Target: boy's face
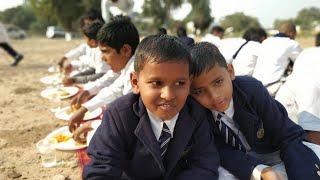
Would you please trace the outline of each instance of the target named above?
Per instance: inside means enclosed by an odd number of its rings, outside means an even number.
[[[102,53],[102,60],[104,60],[111,68],[114,72],[118,72],[122,70],[125,66],[132,55],[131,52],[131,48],[129,45],[125,44],[123,46],[118,54],[117,50],[107,45],[99,43],[99,47]]]
[[[93,39],[91,39],[86,36],[84,36],[84,38],[87,44],[90,48],[94,48],[98,47],[98,41]]]
[[[147,109],[148,109],[159,118],[163,120],[168,120],[172,118],[181,110],[184,105],[188,95],[189,94],[190,84],[189,68],[188,64],[172,62],[164,62],[160,63],[154,62],[147,62],[139,73],[133,72],[131,75],[131,81],[133,89],[133,92],[137,94],[140,93],[141,98]]]
[[[203,72],[197,77],[193,79],[191,86],[191,94],[197,101],[208,109],[212,109],[220,112],[224,112],[229,106],[229,104],[232,99],[232,93],[233,88],[232,81],[235,77],[233,68],[231,64],[228,65],[228,68],[222,67],[217,64],[207,72]]]

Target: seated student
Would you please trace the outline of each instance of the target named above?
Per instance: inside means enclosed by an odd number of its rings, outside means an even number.
[[[166,35],[167,33],[167,29],[162,27],[163,28],[159,28],[157,34],[158,35]]]
[[[124,16],[116,16],[113,20],[103,26],[100,30],[98,34],[99,47],[102,53],[102,59],[108,63],[108,64],[114,72],[120,72],[119,77],[110,85],[105,87],[105,82],[101,83],[101,81],[93,84],[94,85],[87,88],[79,98],[83,99],[87,99],[90,95],[98,94],[88,101],[82,104],[81,108],[76,111],[74,115],[70,118],[69,127],[71,132],[77,128],[80,124],[85,114],[88,110],[92,111],[99,107],[101,107],[110,103],[117,98],[121,96],[126,94],[131,91],[130,74],[133,70],[133,56],[136,48],[139,43],[139,36],[138,32],[136,28],[129,18]],[[77,101],[82,103],[82,100]]]
[[[281,79],[285,74],[285,72],[291,60],[293,62],[302,50],[298,42],[294,40],[296,35],[296,29],[294,23],[286,22],[280,25],[279,31],[280,33],[274,36],[268,38],[262,42],[256,65],[253,73],[253,77],[261,81],[267,88],[271,95],[274,96],[279,88],[282,84]]]
[[[232,62],[233,68],[234,66],[235,75],[245,75],[252,76],[257,60],[260,49],[261,43],[267,36],[266,32],[261,28],[251,28],[247,29],[242,38],[246,40],[239,48],[234,54],[232,58],[233,58]]]
[[[260,180],[260,171],[262,179],[272,179],[272,177],[286,176],[290,179],[320,179],[320,161],[316,154],[308,147],[301,142],[305,139],[305,133],[303,129],[291,121],[288,117],[285,108],[278,102],[271,97],[265,87],[260,82],[253,78],[246,76],[239,76],[235,77],[232,65],[227,63],[217,48],[213,45],[209,43],[200,43],[191,48],[192,63],[194,68],[192,72],[194,78],[191,85],[191,95],[201,104],[210,110],[212,117],[210,121],[215,136],[215,140],[219,153],[222,166],[239,179],[250,179],[251,177]]]
[[[182,44],[177,38],[164,35],[159,36],[155,35],[147,37],[139,44],[135,58],[134,71],[130,76],[134,94],[130,93],[114,101],[106,111],[101,124],[94,135],[88,149],[88,154],[92,158],[90,164],[84,168],[84,179],[120,179],[123,171],[131,179],[192,179],[211,180],[218,179],[219,158],[213,142],[208,121],[205,115],[206,110],[192,99],[188,97],[190,85],[190,55],[187,46]]]
[[[68,60],[74,60],[70,62],[73,64],[73,67],[81,66],[78,61],[79,61],[79,57],[85,55],[86,53],[86,49],[90,48],[89,47],[86,42],[81,44],[67,53],[59,60],[58,64],[61,69],[66,69],[69,71],[72,66],[67,64]],[[87,12],[80,18],[80,28],[81,28],[86,25],[91,23],[91,22],[95,20],[101,20],[99,21],[104,22],[103,20],[100,12],[96,10],[91,10]]]
[[[180,25],[177,29],[177,35],[179,39],[180,40],[185,44],[190,47],[194,44],[194,39],[187,36],[187,33],[185,27],[181,26]]]
[[[218,47],[219,47],[221,39],[222,39],[224,35],[224,31],[226,30],[220,26],[214,26],[211,28],[211,32],[205,35],[201,40],[201,42],[209,42],[217,46]]]
[[[103,25],[101,21],[96,20],[91,23],[86,25],[82,27],[82,32],[84,35],[84,39],[86,40],[87,44],[90,48],[90,50],[86,56],[88,64],[88,68],[87,68],[76,74],[70,77],[66,77],[63,81],[64,85],[71,85],[75,83],[82,84],[86,83],[90,81],[93,81],[101,77],[109,70],[111,70],[109,66],[101,59],[101,52],[98,47],[98,43],[97,36],[98,32],[102,26]]]
[[[320,55],[320,47],[314,47],[303,50],[296,60],[293,69],[292,74],[288,76],[287,80],[279,90],[275,98],[280,102],[281,102],[288,112],[289,117],[296,123],[300,125],[304,130],[306,130],[309,138],[312,142],[320,145],[320,77],[320,63],[319,59]]]

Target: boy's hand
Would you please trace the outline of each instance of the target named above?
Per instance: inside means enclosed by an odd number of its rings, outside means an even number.
[[[81,121],[82,121],[84,117],[86,112],[89,111],[84,107],[82,107],[76,111],[71,117],[69,121],[69,131],[71,132],[75,131],[79,126],[80,128]]]
[[[73,78],[67,77],[62,80],[63,85],[68,86],[73,85],[75,81],[74,80]]]
[[[320,145],[320,132],[312,131],[308,131],[307,134],[307,136],[310,141],[310,142],[315,144]]]
[[[66,74],[70,74],[72,70],[73,69],[71,64],[66,64],[68,65],[64,65],[63,70],[64,73]]]
[[[87,122],[83,124],[73,132],[73,139],[77,142],[82,143],[86,143],[86,141],[87,133],[93,129],[91,126],[91,122]]]
[[[60,69],[64,67],[64,64],[67,59],[66,57],[63,57],[59,60],[58,65],[60,68]]]
[[[90,95],[89,91],[84,91],[79,94],[79,95],[72,99],[71,103],[71,107],[73,105],[80,106],[89,99]]]
[[[264,180],[285,180],[285,178],[275,170],[271,167],[270,167],[263,169],[263,171],[261,173],[261,179]]]

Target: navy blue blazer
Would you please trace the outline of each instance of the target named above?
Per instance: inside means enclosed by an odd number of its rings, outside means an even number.
[[[165,166],[162,162],[160,152],[160,147],[152,130],[148,114],[144,105],[139,96],[131,93],[120,98],[113,102],[105,113],[102,123],[94,135],[88,148],[88,153],[91,158],[91,162],[84,169],[84,179],[120,179],[123,171],[131,179],[209,179],[213,180],[218,179],[218,169],[220,162],[217,150],[214,145],[213,138],[206,114],[206,110],[198,104],[193,99],[189,98],[180,113],[175,126],[174,135],[170,142],[166,155]]]
[[[271,97],[265,87],[257,80],[251,77],[239,76],[233,82],[233,88],[234,114],[233,119],[237,124],[254,152],[261,154],[274,152],[280,150],[280,156],[285,165],[287,174],[289,179],[306,179],[311,180],[320,179],[317,173],[320,163],[318,158],[314,152],[302,143],[306,136],[304,130],[289,119],[286,110],[281,104]],[[219,136],[219,132],[215,124],[210,121],[212,126],[221,161],[221,165],[237,177],[241,179],[249,179],[255,166],[262,163],[259,159],[253,157],[224,143],[223,138]],[[211,112],[211,117],[213,117]]]

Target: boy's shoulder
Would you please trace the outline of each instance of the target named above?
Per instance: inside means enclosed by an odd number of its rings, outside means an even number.
[[[186,101],[184,109],[185,109],[187,113],[191,116],[193,120],[197,122],[201,120],[205,117],[206,117],[209,110],[204,107],[195,100],[190,96],[189,95]]]
[[[234,93],[237,93],[243,95],[248,99],[252,98],[257,99],[257,98],[259,99],[263,97],[259,97],[266,92],[268,91],[266,89],[260,81],[252,77],[248,76],[236,76],[235,80],[233,80],[233,85]]]
[[[133,111],[133,104],[134,104],[139,101],[140,95],[138,95],[133,93],[129,93],[125,95],[120,97],[115,100],[109,105],[108,109],[113,110],[121,111],[126,110],[132,109]]]

